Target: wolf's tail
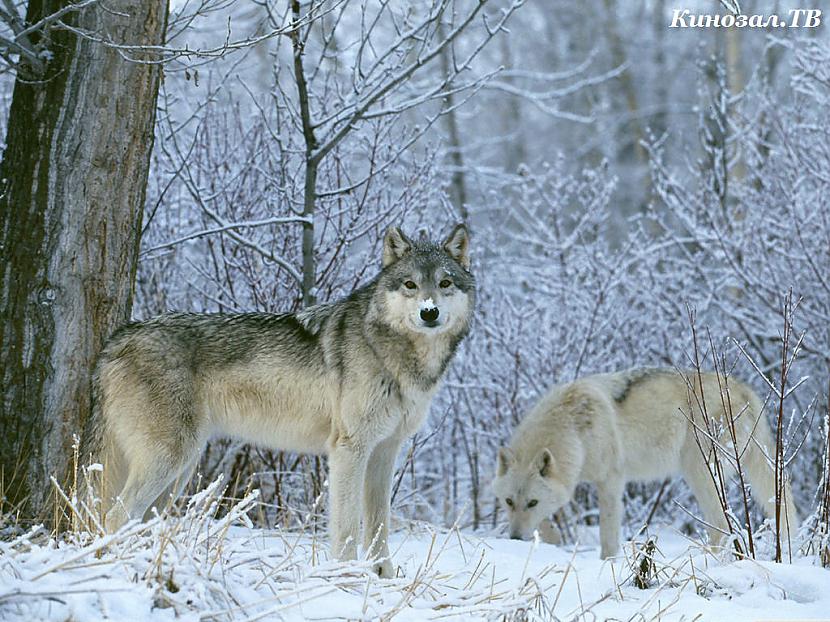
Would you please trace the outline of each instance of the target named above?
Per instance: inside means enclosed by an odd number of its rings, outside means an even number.
[[[121,491],[125,479],[125,475],[121,457],[114,447],[107,428],[107,421],[104,409],[105,404],[102,375],[108,362],[103,354],[93,374],[91,393],[91,411],[82,433],[79,456],[80,466],[100,465],[88,470],[87,474],[101,502],[101,511],[104,515],[110,508],[113,497]]]
[[[775,518],[775,472],[774,467],[775,441],[763,411],[762,401],[753,390],[746,386],[747,399],[749,406],[748,410],[742,418],[744,421],[742,427],[746,432],[752,434],[752,440],[749,440],[742,461],[743,466],[752,489],[753,497],[762,507],[766,516],[770,518]],[[800,525],[799,513],[794,501],[789,479],[785,475],[781,510],[782,534],[789,533],[794,536]]]
[[[103,431],[102,394],[98,366],[97,365],[92,377],[91,390],[91,405],[90,414],[82,430],[79,455],[80,465],[88,465],[102,459]]]

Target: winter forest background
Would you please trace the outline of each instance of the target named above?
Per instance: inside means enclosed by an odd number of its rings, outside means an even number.
[[[830,333],[830,46],[826,29],[668,29],[675,7],[709,14],[725,11],[719,2],[516,0],[462,0],[351,2],[323,0],[294,4],[264,0],[180,0],[171,5],[132,313],[137,320],[166,311],[291,311],[344,295],[378,270],[382,232],[391,223],[438,238],[460,219],[469,223],[479,295],[475,322],[424,427],[398,461],[393,514],[485,531],[498,525],[498,510],[489,487],[496,451],[531,404],[551,385],[587,374],[638,365],[693,366],[693,322],[704,368],[719,364],[767,397],[768,416],[784,413],[785,453],[802,513],[817,507],[825,461]],[[224,472],[241,496],[249,485],[263,489],[260,522],[290,526],[306,519],[324,488],[324,458],[291,455],[220,441],[212,444],[201,462],[202,483]],[[679,481],[629,486],[625,511],[628,537],[649,518],[697,529],[695,503]],[[590,488],[583,489],[563,521],[596,521]],[[743,7],[747,13],[781,14],[804,5],[781,0]],[[0,135],[5,135],[13,72],[2,75]],[[293,17],[306,24],[297,35],[271,35]],[[780,394],[783,356],[788,373],[783,401]],[[299,70],[293,50],[304,49]]]

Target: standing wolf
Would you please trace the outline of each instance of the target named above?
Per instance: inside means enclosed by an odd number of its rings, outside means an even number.
[[[381,273],[342,301],[314,306],[296,314],[169,314],[125,326],[114,334],[101,355],[94,380],[94,408],[85,451],[104,463],[104,499],[109,501],[106,523],[111,530],[131,518],[142,518],[153,505],[164,503],[189,477],[209,438],[220,434],[277,449],[328,454],[330,471],[330,520],[332,552],[342,560],[356,557],[362,505],[366,553],[380,560],[376,569],[383,577],[392,573],[387,542],[389,523],[390,486],[395,460],[402,442],[418,430],[458,344],[468,332],[474,304],[475,282],[470,270],[467,229],[459,224],[442,244],[411,240],[398,228],[390,228],[384,238]]]
[[[696,373],[682,374],[672,369],[635,369],[618,373],[588,376],[571,383],[552,388],[517,427],[509,447],[500,449],[493,489],[508,509],[511,538],[528,538],[536,526],[547,529],[546,519],[570,500],[578,483],[584,481],[597,485],[602,558],[617,554],[622,513],[622,497],[625,483],[630,480],[649,481],[681,473],[695,496],[709,526],[710,543],[717,543],[726,526],[716,490],[701,448],[711,447],[699,404],[703,396],[709,418],[721,425],[728,421],[722,403],[730,404],[740,449],[746,449],[741,460],[755,497],[769,517],[774,515],[774,474],[765,453],[774,449],[770,430],[763,415],[761,402],[751,388],[731,378],[729,382],[729,401],[722,401],[717,376],[702,373],[702,384]],[[794,534],[799,520],[788,483],[784,503],[790,515],[787,523]],[[729,439],[725,431],[720,441]]]

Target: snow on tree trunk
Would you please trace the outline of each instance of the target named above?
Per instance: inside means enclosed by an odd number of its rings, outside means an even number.
[[[10,111],[5,150],[0,168],[0,343],[0,377],[4,391],[0,411],[0,465],[7,504],[24,504],[28,516],[42,515],[50,492],[49,475],[62,479],[71,463],[72,436],[79,433],[90,409],[90,380],[95,358],[114,327],[129,319],[153,133],[161,65],[128,61],[120,51],[97,41],[104,40],[126,45],[158,45],[163,42],[167,16],[167,1],[107,0],[63,19],[90,36],[80,36],[62,29],[48,32],[51,57],[40,77],[20,66]],[[30,2],[26,21],[31,24],[59,10],[65,1]]]

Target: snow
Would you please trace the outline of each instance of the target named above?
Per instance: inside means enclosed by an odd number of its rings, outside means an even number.
[[[420,301],[419,308],[420,306],[420,310],[429,310],[435,308],[436,306],[432,298],[430,297]]]
[[[588,528],[579,533],[583,544],[574,547],[510,540],[494,535],[480,536],[455,529],[438,529],[426,523],[397,524],[390,542],[395,562],[404,574],[394,579],[378,579],[365,561],[342,563],[328,558],[326,538],[306,530],[261,529],[252,527],[246,515],[257,506],[256,494],[248,496],[218,520],[209,518],[216,506],[215,489],[194,497],[183,517],[157,518],[145,524],[131,524],[112,536],[62,544],[34,533],[0,544],[0,617],[3,621],[171,620],[298,620],[307,619],[482,620],[527,615],[528,619],[571,619],[581,614],[594,619],[755,620],[762,618],[820,619],[830,613],[830,571],[814,566],[812,558],[799,558],[792,564],[717,559],[697,542],[668,529],[657,532],[656,577],[651,589],[640,590],[631,582],[633,545],[627,543],[622,554],[613,561],[599,560],[596,532]]]

